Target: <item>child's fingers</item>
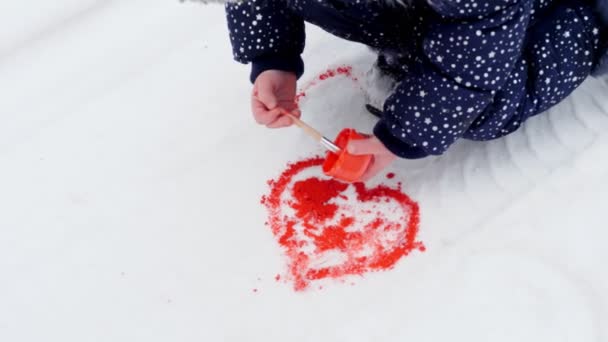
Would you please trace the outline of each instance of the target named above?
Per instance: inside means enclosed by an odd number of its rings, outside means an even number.
[[[293,124],[293,120],[289,117],[284,115],[282,115],[273,122],[267,125],[268,128],[279,128],[288,127],[292,125]]]
[[[365,182],[371,179],[377,174],[385,167],[378,161],[376,156],[374,156],[374,161],[373,159],[369,167],[366,171],[362,176],[360,180],[360,181]]]
[[[254,118],[257,123],[265,126],[270,124],[277,120],[279,118],[280,114],[278,111],[274,110],[272,111],[260,111],[256,113],[254,113]]]
[[[251,99],[251,103],[252,113],[253,111],[255,115],[256,112],[263,112],[268,111],[268,110],[264,104],[260,101],[258,99],[256,96],[252,96]]]
[[[279,109],[267,110],[264,104],[254,98],[252,101],[252,110],[255,121],[259,124],[263,125],[267,125],[271,123],[277,119],[280,114]]]
[[[369,167],[367,171],[362,176],[360,181],[365,182],[373,178],[383,170],[393,161],[393,157],[388,155],[374,155],[372,162]]]
[[[275,109],[278,105],[278,100],[273,87],[269,85],[264,86],[260,85],[256,89],[257,96],[255,96],[260,102],[264,104],[267,109],[270,110]]]
[[[357,155],[382,154],[386,153],[386,149],[384,146],[379,140],[374,137],[370,138],[357,140],[351,140],[347,146],[347,150],[350,154]]]
[[[299,108],[296,108],[290,112],[292,115],[298,118],[302,117],[301,116],[301,112]]]
[[[272,122],[266,126],[269,128],[279,128],[288,127],[292,125],[293,124],[293,120],[289,117],[285,115],[284,116],[285,112],[279,109],[280,111],[280,116],[273,122]],[[299,109],[296,108],[291,111],[290,110],[290,114],[296,117],[301,117],[301,113]]]

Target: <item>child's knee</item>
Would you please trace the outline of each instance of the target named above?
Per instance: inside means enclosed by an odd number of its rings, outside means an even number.
[[[590,74],[597,60],[599,52],[599,23],[596,15],[589,5],[571,4],[559,4],[539,22],[530,29],[530,35],[524,50],[525,58],[529,68],[528,74],[532,82],[528,82],[530,98],[534,99],[537,106],[537,111],[541,112],[556,104],[562,100],[581,84]]]
[[[551,64],[556,64],[558,68],[572,68],[576,66],[582,66],[586,69],[590,69],[593,65],[600,46],[600,20],[592,7],[584,2],[580,4],[576,1],[570,1],[555,7],[538,22],[529,28],[529,37],[524,48],[529,57],[536,57],[539,63],[546,65]],[[529,61],[534,62],[534,58]]]

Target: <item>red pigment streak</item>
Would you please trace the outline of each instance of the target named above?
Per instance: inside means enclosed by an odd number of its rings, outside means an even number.
[[[295,102],[299,103],[301,99],[307,96],[306,94],[312,87],[316,86],[320,82],[328,80],[333,78],[337,76],[341,76],[346,77],[356,83],[358,83],[358,79],[353,75],[352,71],[352,67],[344,65],[333,69],[329,69],[315,78],[304,86],[299,93],[295,96]]]
[[[393,173],[389,173],[385,176],[389,179],[393,179],[395,176],[395,174]]]
[[[368,189],[363,183],[345,184],[334,180],[316,177],[294,180],[301,172],[312,170],[319,175],[324,158],[314,157],[288,165],[285,171],[275,180],[269,181],[270,193],[262,198],[261,203],[265,205],[269,214],[268,224],[288,258],[288,272],[286,280],[293,282],[295,291],[307,289],[313,281],[329,278],[340,279],[350,275],[361,275],[367,272],[392,269],[400,259],[415,250],[424,251],[424,245],[416,239],[420,221],[418,204],[401,191],[400,185],[394,188],[383,185]],[[396,204],[398,219],[388,217],[382,210],[388,202]],[[337,254],[341,257],[327,264],[327,259]],[[356,196],[346,197],[344,192],[350,189]],[[277,274],[276,281],[281,278]]]

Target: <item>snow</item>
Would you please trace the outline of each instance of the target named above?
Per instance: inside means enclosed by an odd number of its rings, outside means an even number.
[[[398,162],[389,170],[421,207],[420,238],[428,249],[402,259],[393,270],[338,282],[323,282],[323,288],[294,293],[291,284],[274,279],[285,271],[285,259],[265,223],[266,213],[258,199],[267,192],[266,180],[277,176],[288,162],[318,154],[322,150],[296,129],[271,131],[255,126],[248,111],[248,68],[233,62],[221,7],[156,0],[103,1],[59,1],[38,8],[12,3],[1,4],[0,69],[0,340],[7,341],[423,341],[608,341],[608,256],[605,214],[608,168],[608,83],[589,78],[574,95],[548,113],[532,119],[513,135],[488,143],[458,142],[443,157]],[[335,79],[310,90],[302,106],[306,119],[331,137],[345,126],[369,132],[374,120],[365,110],[360,88],[347,79]],[[304,82],[331,66],[349,64],[363,74],[374,59],[364,47],[335,39],[309,26]]]

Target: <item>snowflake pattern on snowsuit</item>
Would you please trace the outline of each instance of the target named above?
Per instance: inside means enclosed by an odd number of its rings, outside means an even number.
[[[397,79],[398,85],[385,103],[381,120],[375,126],[374,133],[393,153],[404,158],[419,158],[443,153],[460,138],[483,141],[499,138],[515,131],[530,117],[543,112],[561,101],[575,90],[590,74],[603,50],[601,37],[604,31],[590,0],[415,0],[407,6],[391,6],[382,1],[346,0],[250,0],[225,5],[234,57],[239,62],[252,64],[251,81],[264,71],[271,69],[291,71],[301,76],[305,67],[301,57],[305,44],[305,22],[310,22],[339,37],[368,45],[379,52],[379,60]]]

